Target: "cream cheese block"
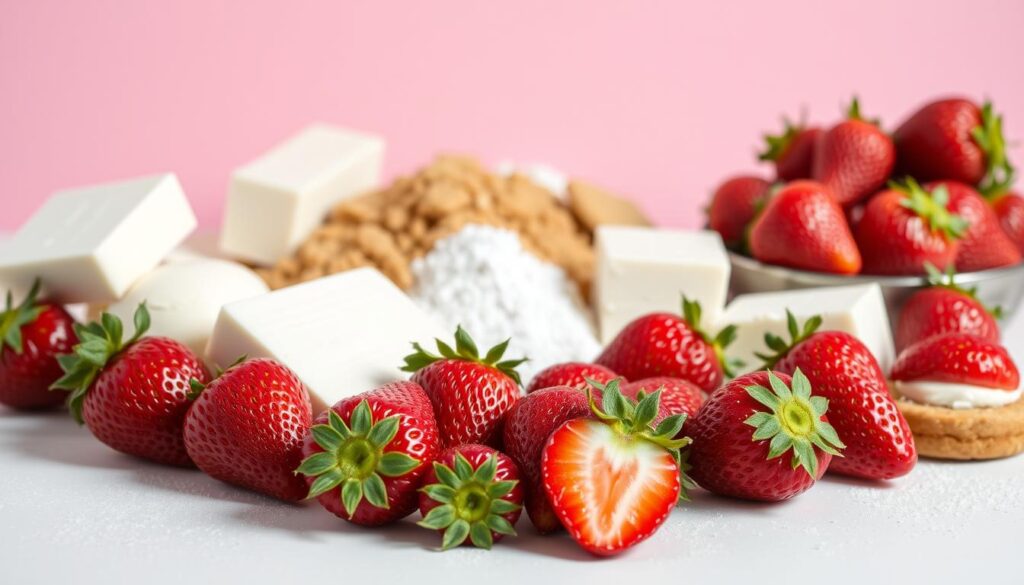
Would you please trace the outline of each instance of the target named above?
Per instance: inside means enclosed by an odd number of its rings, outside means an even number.
[[[289,254],[319,225],[332,206],[340,200],[363,193],[379,184],[385,144],[382,137],[321,124],[311,126],[234,172],[232,176],[221,237],[221,249],[226,253],[250,262],[268,265]]]
[[[62,191],[49,198],[9,241],[0,248],[0,281],[16,289],[27,289],[36,277],[43,280],[45,294],[62,303],[105,303],[114,301],[124,295],[135,281],[151,270],[196,228],[196,219],[175,174],[164,174],[113,183]]]
[[[224,368],[241,356],[273,358],[292,369],[309,388],[315,414],[343,398],[369,390],[385,383],[409,378],[400,369],[413,341],[425,343],[450,334],[375,268],[363,268],[281,289],[258,297],[228,304],[221,310],[207,349],[207,360]]]
[[[763,363],[754,353],[770,353],[764,342],[764,333],[773,333],[788,340],[786,309],[790,310],[801,324],[810,316],[821,315],[823,321],[819,331],[836,330],[847,332],[859,338],[876,358],[884,373],[888,373],[895,359],[895,354],[887,312],[882,292],[876,283],[860,285],[816,288],[740,295],[729,304],[715,329],[730,325],[737,325],[737,338],[726,350],[728,357],[741,359],[746,365],[739,372],[753,371]]]
[[[268,293],[268,286],[252,270],[236,262],[214,259],[193,259],[164,264],[141,278],[121,300],[105,309],[129,324],[139,303],[146,302],[152,322],[147,335],[168,337],[184,343],[202,357],[221,308],[226,304]]]
[[[705,323],[713,323],[718,320],[726,301],[730,272],[729,260],[719,235],[712,231],[692,231],[620,226],[600,226],[596,231],[595,243],[597,262],[593,293],[601,339],[606,344],[627,324],[640,316],[654,312],[682,313],[682,295],[701,303]]]

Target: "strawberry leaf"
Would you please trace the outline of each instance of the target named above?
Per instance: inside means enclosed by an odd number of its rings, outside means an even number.
[[[483,358],[480,357],[478,348],[470,335],[459,325],[455,333],[455,348],[437,338],[435,341],[440,355],[433,354],[426,350],[418,343],[412,343],[414,352],[404,357],[404,363],[400,370],[407,372],[416,372],[442,360],[456,360],[482,364],[499,371],[510,378],[518,385],[522,386],[520,374],[515,369],[527,360],[527,358],[502,360],[511,341],[508,339],[489,349]]]

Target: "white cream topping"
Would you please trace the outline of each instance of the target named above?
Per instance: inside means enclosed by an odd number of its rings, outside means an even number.
[[[894,386],[898,393],[913,401],[924,404],[960,409],[1001,407],[1015,402],[1022,397],[1022,388],[1010,391],[966,384],[925,381],[895,381]]]

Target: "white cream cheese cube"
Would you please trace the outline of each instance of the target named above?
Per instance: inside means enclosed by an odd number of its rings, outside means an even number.
[[[15,288],[27,289],[35,278],[41,278],[48,295],[62,303],[111,302],[121,297],[136,280],[151,270],[196,228],[196,218],[175,175],[164,174],[119,182],[63,191],[54,194],[0,250],[0,280]]]
[[[343,398],[369,390],[385,383],[409,378],[400,369],[413,341],[426,342],[451,335],[375,268],[363,268],[281,289],[259,297],[228,304],[221,311],[207,348],[208,362],[225,367],[241,356],[273,358],[292,369],[309,389],[316,414]]]
[[[601,339],[604,343],[611,341],[625,325],[640,316],[654,312],[682,313],[682,296],[699,301],[702,307],[704,325],[709,326],[716,322],[726,302],[730,271],[729,260],[719,235],[712,231],[687,231],[642,227],[602,226],[597,229],[595,242],[597,262],[593,293]]]
[[[130,323],[139,303],[146,302],[151,318],[151,327],[146,335],[168,337],[188,346],[201,357],[222,307],[228,303],[265,294],[269,289],[262,279],[249,268],[234,262],[215,259],[193,259],[161,265],[137,281],[123,299],[107,307],[107,312],[116,315],[125,323]]]
[[[383,139],[373,135],[320,124],[309,127],[233,173],[225,213],[220,245],[225,253],[254,263],[271,264],[290,253],[320,224],[331,207],[340,200],[363,193],[379,184],[385,144]]]
[[[737,339],[725,350],[728,357],[741,359],[746,365],[739,371],[748,372],[758,368],[763,363],[754,353],[771,353],[764,341],[764,334],[773,333],[788,341],[786,310],[791,310],[801,326],[809,317],[820,315],[824,321],[818,331],[838,330],[849,333],[860,339],[876,358],[884,373],[888,373],[895,359],[895,355],[888,316],[881,288],[875,283],[859,285],[814,288],[785,291],[747,294],[736,297],[725,310],[719,326],[737,325]]]

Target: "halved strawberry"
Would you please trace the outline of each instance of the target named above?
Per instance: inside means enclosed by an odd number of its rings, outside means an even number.
[[[992,389],[1015,390],[1020,386],[1020,377],[1016,366],[1006,349],[997,343],[966,333],[951,333],[931,337],[913,344],[901,353],[893,367],[891,377],[897,381],[911,381],[915,380],[973,385]]]
[[[666,519],[682,494],[680,449],[689,443],[689,439],[674,439],[686,417],[677,415],[666,419],[655,429],[650,426],[657,415],[660,392],[655,392],[635,404],[620,393],[618,381],[614,380],[603,389],[601,409],[597,407],[591,394],[590,405],[595,418],[577,419],[565,423],[551,435],[542,455],[543,482],[553,509],[573,539],[589,552],[598,555],[613,555],[651,536]]]
[[[1002,315],[999,307],[987,308],[977,299],[975,287],[966,288],[956,284],[954,268],[950,265],[945,273],[941,272],[931,264],[926,264],[930,286],[913,294],[906,302],[901,310],[894,338],[897,351],[901,351],[912,344],[938,334],[957,332],[970,333],[994,342],[999,342],[1000,332],[996,319]]]
[[[569,362],[553,365],[536,374],[526,389],[527,394],[546,388],[560,386],[567,386],[577,388],[585,391],[588,387],[588,380],[593,380],[602,383],[606,383],[619,376],[609,368],[598,364],[578,362]]]

